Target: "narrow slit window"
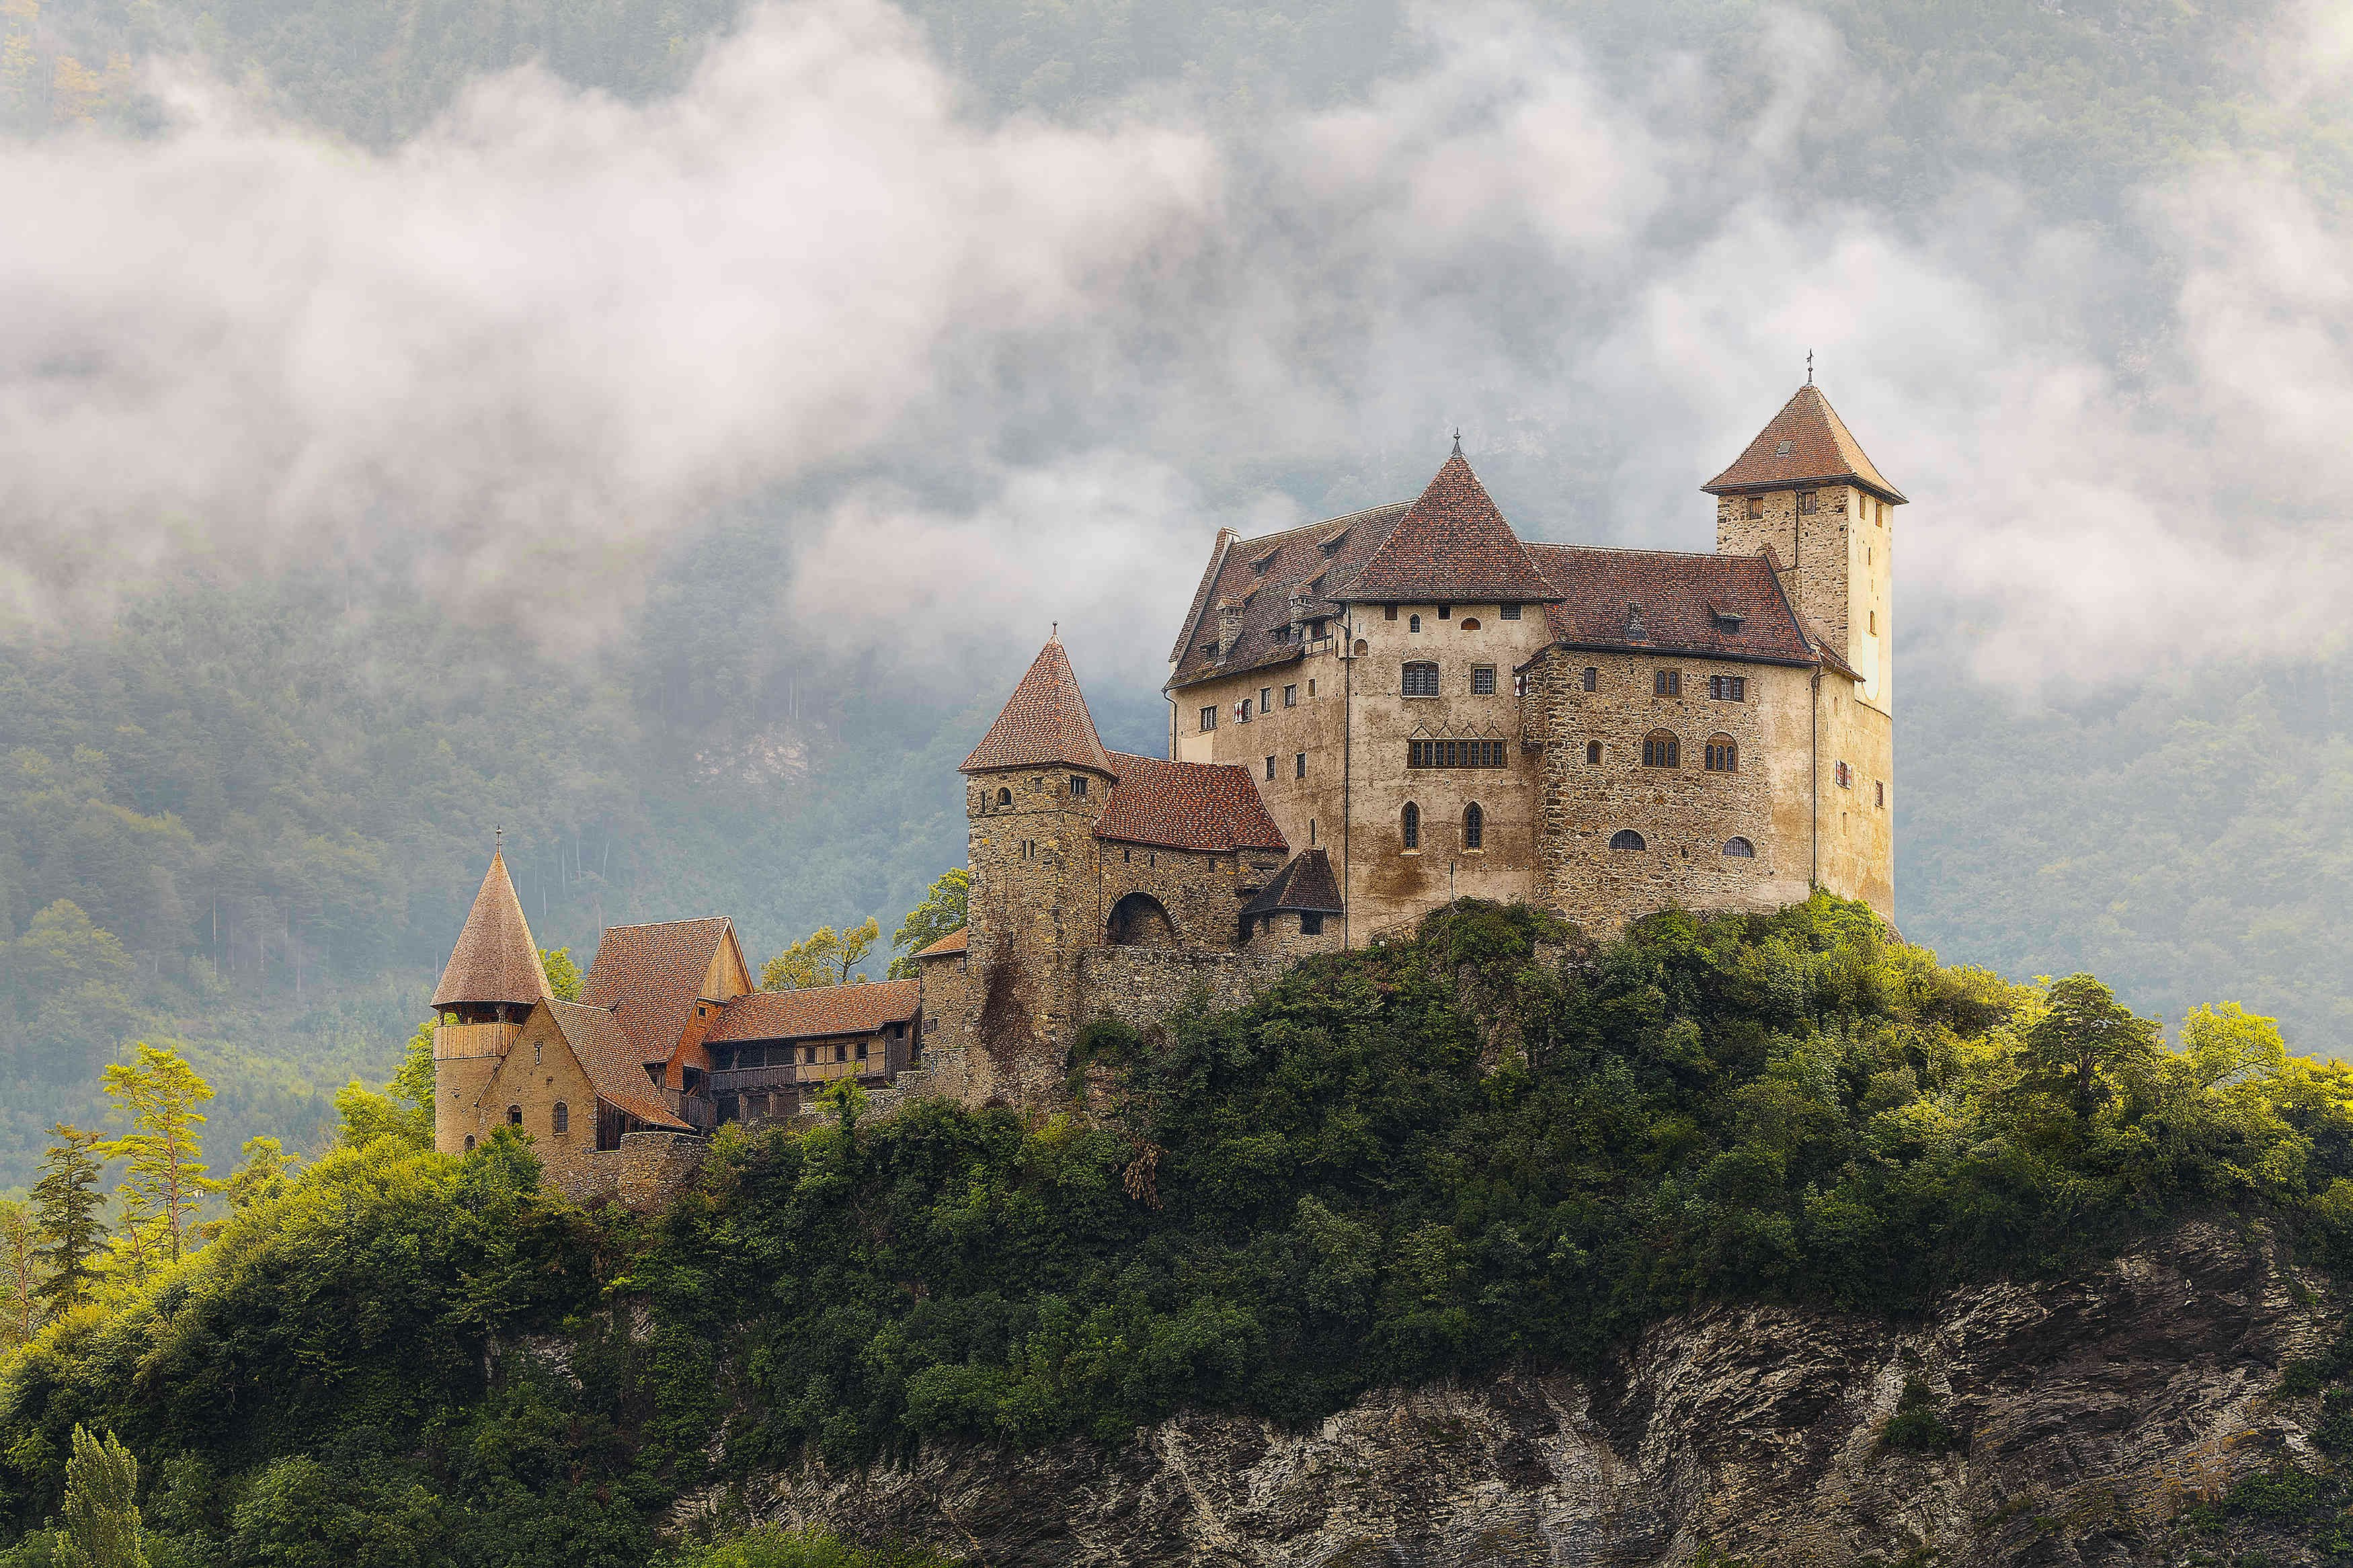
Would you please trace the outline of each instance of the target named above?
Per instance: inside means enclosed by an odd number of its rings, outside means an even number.
[[[1419,847],[1419,836],[1420,817],[1418,805],[1408,802],[1404,806],[1401,815],[1401,832],[1404,848],[1408,850],[1418,850]]]

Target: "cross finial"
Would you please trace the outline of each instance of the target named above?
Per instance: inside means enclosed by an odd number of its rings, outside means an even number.
[[[1807,353],[1806,358],[1807,371],[1807,385],[1813,385],[1813,364],[1814,355],[1810,348]]]

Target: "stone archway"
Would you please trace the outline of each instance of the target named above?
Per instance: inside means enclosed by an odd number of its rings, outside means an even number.
[[[1107,921],[1106,942],[1114,946],[1172,947],[1178,945],[1178,934],[1171,917],[1160,901],[1148,893],[1138,891],[1123,896],[1112,908]]]

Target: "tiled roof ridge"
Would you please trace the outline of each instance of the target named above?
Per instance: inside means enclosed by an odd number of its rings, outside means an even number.
[[[495,851],[433,994],[431,1005],[437,1008],[461,1004],[527,1004],[554,998],[525,915],[499,847]]]
[[[1207,853],[1223,853],[1241,849],[1289,850],[1288,842],[1268,811],[1251,769],[1241,763],[1193,762],[1130,753],[1113,753],[1118,768],[1115,782],[1093,831],[1097,839]]]
[[[705,1044],[861,1033],[913,1018],[920,1008],[921,980],[906,979],[744,993],[726,1003],[704,1037]]]
[[[1541,549],[1556,551],[1700,560],[1739,560],[1755,558],[1716,551],[1674,551],[1644,547],[1563,543],[1546,542],[1529,542],[1525,547],[1531,550]]]
[[[1345,603],[1400,600],[1556,602],[1564,595],[1545,575],[1459,448],[1446,459],[1395,528],[1334,596]]]
[[[1109,773],[1108,757],[1064,647],[1056,635],[1050,637],[1027,669],[986,735],[959,767],[959,772],[973,773],[1060,764],[1080,766]]]
[[[707,915],[696,917],[683,917],[676,920],[631,922],[612,922],[602,928],[604,931],[634,931],[692,925],[706,921],[716,921],[723,924],[731,921],[732,917],[724,915]]]
[[[667,1107],[641,1063],[629,1059],[636,1054],[615,1006],[553,998],[547,1004],[552,1020],[588,1078],[596,1095],[645,1121],[685,1131],[689,1125]],[[607,1028],[617,1038],[620,1057],[613,1056],[616,1041],[604,1037]]]

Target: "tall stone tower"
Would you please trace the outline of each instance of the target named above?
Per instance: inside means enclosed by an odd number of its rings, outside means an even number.
[[[444,1153],[458,1153],[471,1146],[479,1100],[534,1005],[554,999],[539,954],[501,856],[496,851],[432,1000],[438,1017],[434,1043],[436,1147]]]
[[[1820,391],[1809,380],[1729,468],[1703,488],[1716,497],[1718,552],[1750,556],[1770,547],[1797,611],[1862,679],[1860,700],[1892,716],[1892,542],[1894,509],[1907,501],[1877,470]]]
[[[997,1093],[1023,1103],[1039,1103],[1059,1090],[1078,1023],[1078,950],[1103,942],[1100,846],[1093,832],[1118,775],[1094,726],[1062,645],[1053,637],[1041,649],[987,734],[959,769],[966,776],[971,915],[967,973],[971,976],[970,1071],[987,1074]]]

